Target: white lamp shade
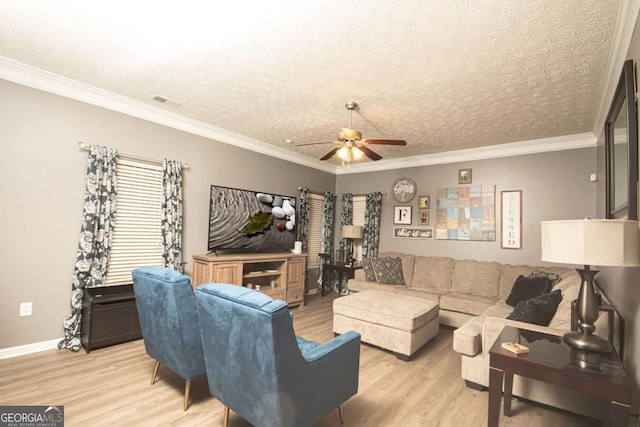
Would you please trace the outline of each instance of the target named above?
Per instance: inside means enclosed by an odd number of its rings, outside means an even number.
[[[341,230],[342,238],[346,238],[359,239],[363,237],[363,227],[361,226],[347,225],[343,225]]]
[[[567,264],[597,266],[639,266],[639,235],[638,221],[622,220],[585,219],[578,220],[541,221],[541,243],[542,261]]]

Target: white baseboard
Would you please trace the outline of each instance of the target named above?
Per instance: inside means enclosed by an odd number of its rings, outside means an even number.
[[[318,294],[319,292],[317,288],[313,289],[308,289],[307,291],[307,295],[311,295]]]
[[[1,349],[0,350],[0,359],[5,359],[29,354],[47,350],[56,349],[58,344],[63,338],[58,338],[52,340],[40,342],[19,346]]]

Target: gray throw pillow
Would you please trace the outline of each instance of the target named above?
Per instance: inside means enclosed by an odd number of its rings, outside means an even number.
[[[534,278],[543,277],[549,279],[552,288],[561,280],[561,276],[557,274],[548,272],[541,270],[534,270],[533,272],[529,274],[528,278]]]
[[[405,285],[402,268],[401,257],[384,257],[382,258],[375,258],[370,260],[375,274],[376,281],[380,284]]]
[[[374,270],[373,271],[372,259],[376,259],[374,258],[367,258],[363,259],[362,264],[365,276],[365,280],[367,281],[376,282],[376,278]]]

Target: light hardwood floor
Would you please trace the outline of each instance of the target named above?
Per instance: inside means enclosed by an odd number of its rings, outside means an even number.
[[[145,354],[142,340],[93,351],[89,353],[52,350],[0,361],[0,405],[64,405],[66,426],[128,425],[214,426],[222,425],[223,407],[216,399],[210,396],[205,378],[193,382],[191,389],[191,406],[185,413],[182,408],[184,382],[166,368],[161,367],[155,385],[148,385],[155,362]],[[345,426],[486,426],[488,393],[466,389],[460,376],[460,356],[452,350],[452,329],[441,328],[438,337],[419,350],[410,362],[402,362],[389,352],[367,345],[361,347],[359,392],[345,404]],[[324,342],[332,338],[332,297],[311,296],[305,308],[293,310],[296,333],[308,339]],[[501,418],[501,426],[581,426],[600,425],[594,420],[522,402],[514,402],[512,418]],[[337,410],[326,416],[317,426],[325,427],[340,425]],[[250,425],[232,411],[229,424],[236,427]]]

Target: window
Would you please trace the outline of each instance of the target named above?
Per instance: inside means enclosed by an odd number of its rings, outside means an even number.
[[[352,201],[352,206],[353,218],[352,225],[360,226],[364,226],[365,219],[366,205],[366,196],[353,196]],[[354,256],[357,261],[361,261],[362,257],[363,239],[354,239],[353,243],[354,249]]]
[[[163,189],[163,175],[162,166],[128,159],[117,158],[117,192],[116,211],[109,265],[104,286],[132,284],[131,270],[145,266],[160,266],[164,265],[163,254],[161,216]]]
[[[323,253],[323,236],[324,214],[324,196],[311,193],[309,195],[309,218],[307,240],[308,268],[318,268],[320,264],[320,258],[317,253]]]

